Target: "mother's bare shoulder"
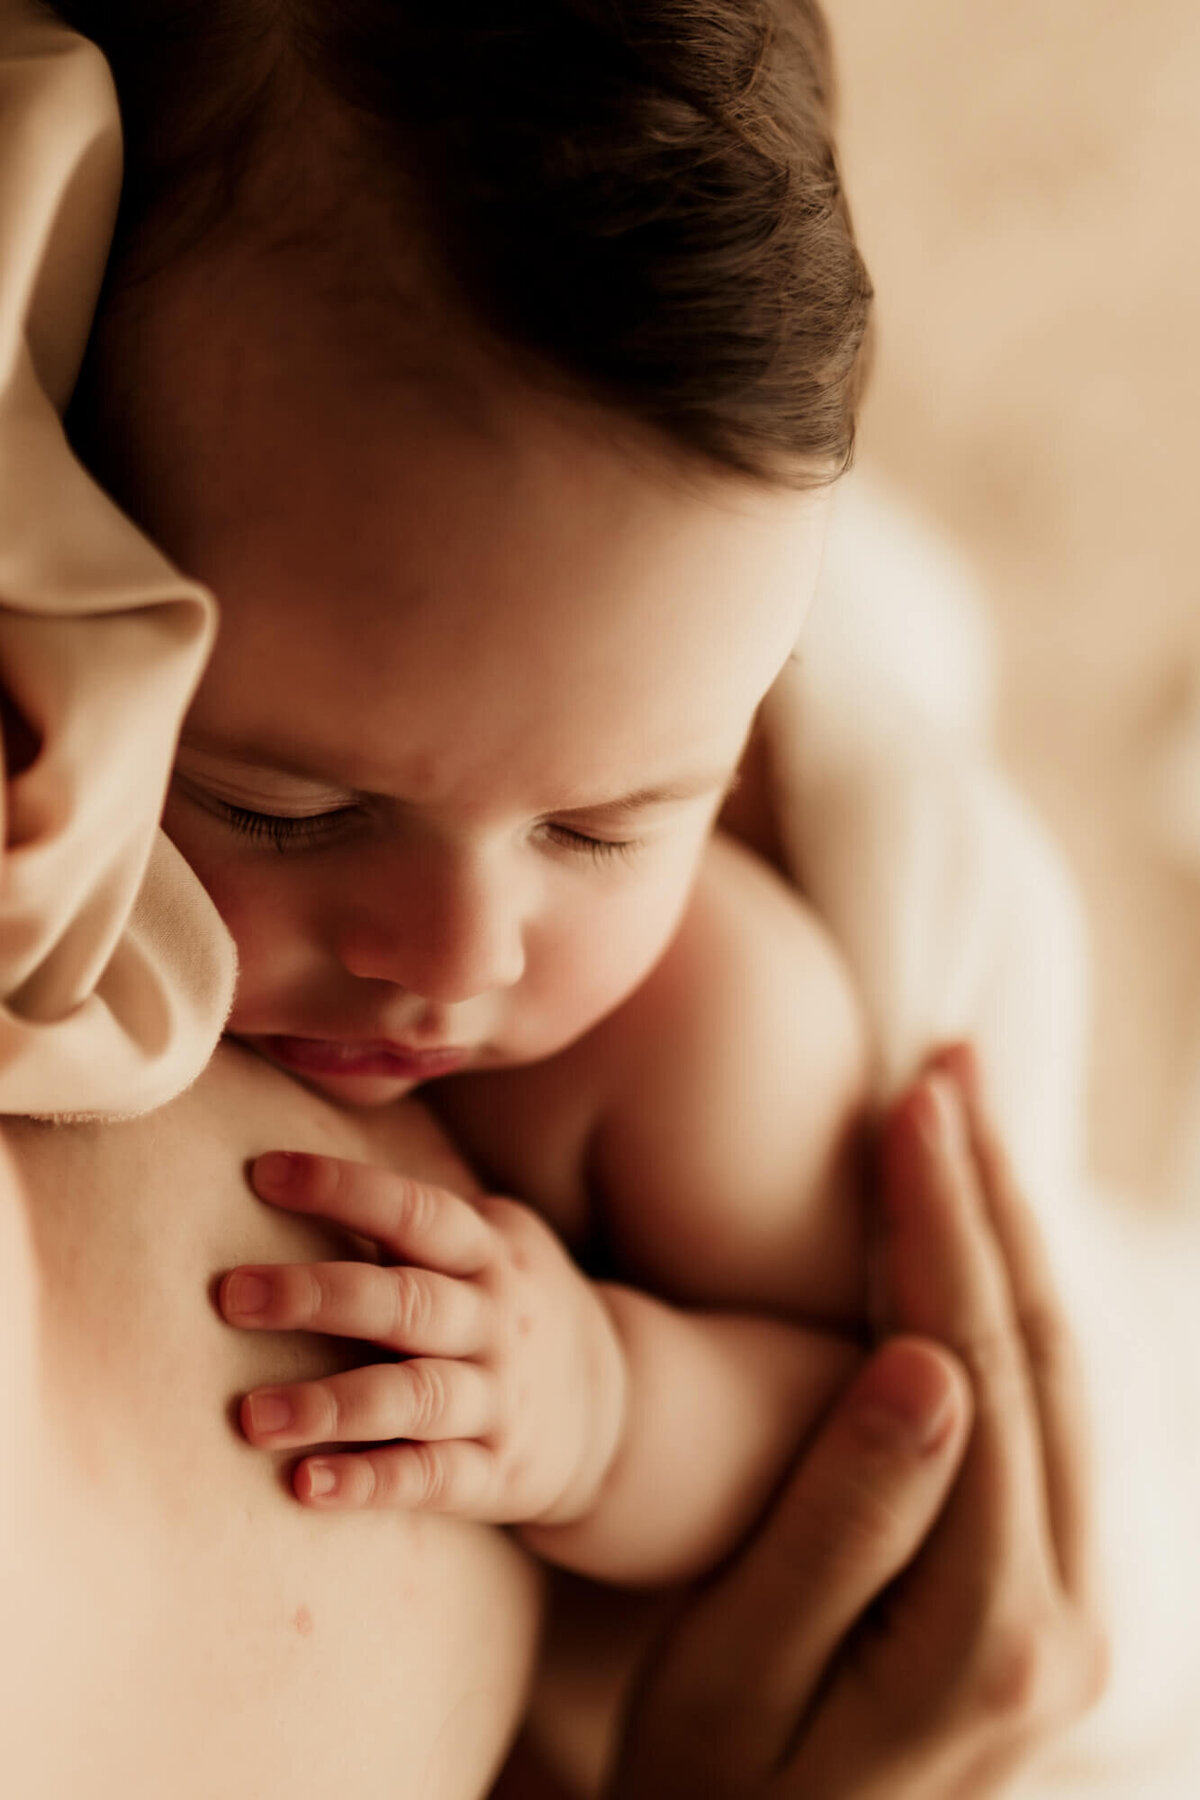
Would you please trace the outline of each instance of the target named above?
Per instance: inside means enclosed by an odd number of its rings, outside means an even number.
[[[313,1800],[345,1780],[346,1741],[354,1742],[354,1787],[361,1800],[475,1800],[521,1711],[541,1609],[536,1571],[503,1534],[457,1520],[372,1512],[333,1520],[296,1504],[285,1459],[251,1449],[237,1433],[235,1399],[252,1386],[322,1374],[361,1358],[364,1348],[309,1334],[239,1333],[225,1324],[213,1300],[218,1277],[235,1262],[307,1260],[362,1251],[319,1222],[287,1214],[256,1199],[245,1176],[248,1161],[267,1148],[311,1149],[390,1162],[431,1180],[468,1179],[440,1130],[415,1102],[388,1118],[343,1113],[244,1052],[227,1046],[190,1091],[152,1116],[110,1123],[8,1121],[0,1157],[0,1303],[0,1391],[0,1583],[8,1629],[0,1639],[0,1716],[4,1777],[27,1800],[170,1793],[182,1800],[219,1793],[231,1800]]]

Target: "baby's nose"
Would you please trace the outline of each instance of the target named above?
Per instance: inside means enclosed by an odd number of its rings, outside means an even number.
[[[437,874],[427,868],[421,879],[391,886],[379,903],[359,913],[343,928],[339,959],[351,973],[364,978],[382,979],[434,1003],[453,1004],[517,985],[526,969],[524,911],[517,896],[501,881],[481,871],[459,868]]]

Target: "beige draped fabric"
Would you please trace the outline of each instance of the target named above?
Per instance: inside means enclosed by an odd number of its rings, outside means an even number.
[[[122,175],[119,121],[111,79],[100,53],[25,0],[0,0],[0,684],[39,742],[32,762],[5,770],[3,859],[0,863],[0,1111],[11,1113],[133,1113],[151,1109],[184,1088],[206,1063],[228,1010],[233,978],[232,945],[202,887],[157,828],[178,727],[213,640],[216,607],[205,590],[182,578],[85,473],[66,444],[60,417],[76,378],[104,268]]]

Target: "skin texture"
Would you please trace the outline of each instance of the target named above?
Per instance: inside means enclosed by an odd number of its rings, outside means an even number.
[[[127,417],[126,490],[133,506],[185,565],[211,580],[228,608],[223,682],[199,697],[170,827],[225,909],[253,975],[234,1023],[269,1052],[280,1035],[421,1045],[457,1042],[499,1066],[551,1054],[612,1011],[653,968],[681,918],[708,828],[759,699],[799,626],[795,602],[816,541],[795,536],[804,503],[727,484],[717,501],[671,464],[617,434],[582,452],[569,402],[503,389],[505,405],[466,382],[467,431],[406,400],[402,424],[377,402],[321,413],[341,384],[302,310],[270,305],[258,289],[259,342],[243,308],[236,332],[224,331],[220,293],[191,291],[163,310],[164,343],[189,342],[224,363],[189,369],[184,387],[212,395],[211,409],[172,411],[169,373],[144,387],[163,402],[155,417]],[[855,1708],[818,1706],[820,1791],[868,1794],[903,1757],[944,1784],[974,1769],[980,1794],[1053,1720],[1010,1701],[1026,1680],[984,1682],[997,1728],[981,1737],[972,1711],[954,1706],[964,1646],[994,1675],[1005,1647],[1037,1645],[1063,1697],[1083,1692],[1087,1632],[1067,1633],[1079,1596],[1029,1578],[1058,1559],[1057,1522],[1031,1507],[1031,1484],[1074,1458],[1064,1412],[1007,1440],[1013,1407],[986,1407],[994,1439],[963,1501],[938,1520],[963,1519],[952,1568],[988,1569],[1010,1604],[1006,1617],[918,1585],[927,1620],[941,1621],[953,1653],[913,1669],[903,1657],[881,1662],[875,1705],[883,1721],[906,1721],[924,1690],[937,1730],[913,1743],[865,1733]],[[817,1674],[876,1582],[900,1568],[938,1510],[953,1459],[915,1480],[910,1454],[892,1517],[904,1521],[873,1560],[854,1553],[825,1570],[827,1610],[808,1608],[821,1627],[797,1658],[767,1600],[797,1552],[828,1549],[831,1514],[808,1512],[764,1545],[750,1594],[698,1608],[644,1708],[619,1780],[633,1793],[648,1769],[687,1769],[704,1664],[686,1653],[714,1621],[722,1641],[759,1646],[774,1675],[763,1691],[805,1705]],[[586,838],[613,834],[612,799],[702,773],[709,791],[671,800],[653,827],[662,856],[626,916],[618,893],[565,906],[562,827]],[[290,858],[251,863],[221,807],[295,811],[353,810],[293,884]],[[781,1740],[763,1758],[754,1698],[734,1681],[712,1715],[732,1741],[713,1745],[732,1795],[780,1774]],[[318,684],[349,695],[359,762],[339,766],[330,743],[297,768],[296,732],[310,751],[320,723],[308,700]],[[995,1334],[986,1285],[965,1281],[958,1318],[933,1315],[927,1328],[969,1348],[976,1325]],[[403,613],[412,660],[404,661],[392,613],[381,628],[379,596],[415,545],[420,577]],[[800,1493],[862,1475],[852,1442],[835,1437],[798,1478]],[[364,1104],[395,1098],[410,1081],[363,1071],[320,1079],[338,1098]],[[307,354],[309,409],[298,415],[270,343],[297,345]],[[191,492],[213,509],[204,536],[230,553],[206,563],[171,495]],[[573,988],[564,977],[601,931],[617,948]],[[246,743],[269,693],[283,696],[277,738]],[[629,594],[656,628],[631,664]],[[377,483],[401,439],[413,487]],[[704,682],[713,641],[729,647],[720,671],[728,705]],[[223,789],[233,748],[238,780],[271,776],[270,788]],[[923,1350],[915,1365],[946,1385],[944,1352]],[[934,1159],[915,1191],[940,1193],[946,1163]],[[506,609],[517,597],[530,630],[506,634]],[[335,591],[340,631],[312,629]],[[363,529],[365,511],[395,522],[393,538]],[[995,1399],[967,1356],[977,1403]],[[505,430],[524,403],[536,410],[508,440]],[[1002,1463],[1016,1450],[1019,1482],[1006,1483]],[[1034,1536],[1045,1554],[1010,1556]],[[250,481],[259,503],[238,516]],[[642,511],[648,491],[672,504]],[[491,447],[473,463],[467,440]],[[628,694],[613,674],[634,671]]]
[[[479,1800],[521,1714],[535,1659],[540,1603],[537,1569],[502,1533],[454,1519],[356,1514],[338,1522],[297,1507],[288,1487],[289,1458],[252,1451],[235,1431],[232,1408],[246,1387],[348,1369],[354,1348],[334,1341],[230,1332],[213,1305],[216,1282],[236,1261],[349,1255],[345,1235],[261,1204],[246,1185],[245,1164],[274,1142],[391,1165],[472,1192],[471,1175],[416,1101],[363,1120],[333,1108],[250,1054],[226,1045],[189,1093],[145,1119],[94,1125],[4,1123],[0,1189],[3,1494],[0,1570],[6,1625],[0,1645],[0,1715],[4,1791],[25,1800],[213,1800],[317,1800],[350,1781],[362,1800]]]

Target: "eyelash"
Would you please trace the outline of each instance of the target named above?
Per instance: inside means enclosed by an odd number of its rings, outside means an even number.
[[[328,834],[334,824],[352,809],[346,808],[304,817],[270,814],[244,808],[229,802],[217,800],[214,795],[211,803],[216,806],[223,818],[240,834],[255,842],[271,844],[280,853],[311,843]]]
[[[546,828],[547,834],[553,842],[575,854],[589,856],[596,864],[604,864],[620,859],[628,859],[639,849],[641,840],[636,839],[618,840],[609,840],[592,837],[559,825],[549,824]]]
[[[328,834],[336,823],[353,809],[345,808],[306,817],[268,814],[212,799],[228,824],[237,832],[254,842],[271,844],[280,854],[312,844]],[[545,831],[552,842],[574,854],[588,856],[597,864],[605,864],[620,858],[628,859],[640,846],[639,839],[609,840],[592,837],[560,825],[548,824]]]

